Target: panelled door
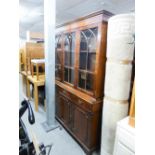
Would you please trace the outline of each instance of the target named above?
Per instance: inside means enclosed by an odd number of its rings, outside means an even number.
[[[60,94],[57,98],[57,102],[56,105],[57,103],[56,109],[57,107],[56,112],[56,113],[60,120],[61,119],[64,123],[64,124],[68,125],[70,122],[70,115],[69,117],[70,113],[70,102],[67,100],[69,99],[67,99],[61,95]]]
[[[56,36],[55,39],[55,73],[56,79],[61,81],[62,77],[62,60],[63,56],[62,43],[62,35],[60,34]]]
[[[88,118],[86,112],[85,112],[81,109],[75,105],[74,106],[72,111],[73,123],[72,130],[73,132],[82,142],[87,143],[88,137]]]
[[[64,78],[64,82],[68,83],[72,85],[74,85],[74,78],[75,70],[74,66],[75,60],[75,32],[70,32],[72,33],[68,33],[64,34],[64,76],[63,74]]]

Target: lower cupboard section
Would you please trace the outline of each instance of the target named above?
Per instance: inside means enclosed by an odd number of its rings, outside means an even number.
[[[83,109],[75,103],[76,101],[69,100],[68,98],[62,95],[58,92],[56,92],[56,118],[65,128],[75,139],[81,146],[83,148],[87,155],[91,154],[93,153],[91,152],[100,147],[100,127],[101,111],[94,111],[96,112],[87,111]]]

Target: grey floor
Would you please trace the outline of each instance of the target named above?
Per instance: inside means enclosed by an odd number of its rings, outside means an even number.
[[[37,112],[34,111],[35,118],[35,123],[34,125],[30,125],[28,122],[27,111],[22,118],[29,133],[29,134],[34,133],[36,135],[38,142],[42,142],[46,145],[51,144],[53,144],[50,155],[85,155],[84,151],[82,149],[78,143],[66,132],[64,128],[58,128],[47,133],[48,132],[45,132],[41,124],[41,123],[45,122],[46,118],[46,114],[44,111],[43,107],[40,104],[39,108],[39,111]],[[19,91],[19,98],[21,102],[23,98],[23,89],[21,76],[20,74]],[[33,110],[34,110],[34,104],[32,100],[31,103]],[[99,153],[95,152],[94,151],[93,155],[99,155]],[[30,138],[31,140],[31,136],[30,134]]]

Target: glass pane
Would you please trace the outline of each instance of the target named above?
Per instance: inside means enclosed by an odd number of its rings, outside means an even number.
[[[59,35],[60,36],[56,36],[56,42],[55,47],[56,45],[55,49],[56,47],[55,52],[56,52],[55,55],[55,63],[57,64],[61,64],[61,36]]]
[[[96,57],[96,53],[89,53],[88,56],[88,62],[87,69],[90,71],[95,71],[95,67]]]
[[[74,70],[73,69],[69,69],[69,82],[73,84],[74,84]]]
[[[57,48],[58,38],[58,36],[56,36],[55,39],[55,48]]]
[[[66,34],[65,37],[65,43],[64,44],[65,48],[64,46],[65,50],[65,64],[66,66],[70,66],[73,67],[74,65],[74,61],[75,47],[75,33],[74,32],[72,33]]]
[[[59,52],[54,53],[56,54],[56,64],[61,64],[61,53]]]
[[[65,40],[65,44],[64,48],[65,52],[70,52],[70,41],[68,37],[68,35],[66,35]]]
[[[70,37],[71,43],[71,52],[73,52],[74,54],[75,50],[75,33],[73,33],[75,32],[71,33],[69,37]]]
[[[95,71],[95,67],[96,55],[96,51],[97,35],[97,28],[90,28],[92,29],[88,29],[81,31],[81,36],[80,47],[79,64],[79,68],[82,69],[91,71]]]
[[[61,36],[59,36],[58,39],[57,44],[57,48],[61,48]]]
[[[70,66],[73,67],[74,67],[74,53],[72,51],[70,54]]]
[[[82,72],[79,72],[79,87],[85,89],[86,81],[86,73]]]
[[[89,52],[96,52],[97,36],[97,28],[93,28],[88,30],[91,32],[91,35],[89,39]]]
[[[86,70],[87,58],[87,50],[88,48],[87,37],[86,37],[84,32],[82,30],[81,35],[80,46],[80,50],[79,61],[80,61],[79,65],[80,63],[79,68],[82,69]]]
[[[91,34],[88,40],[89,40],[88,43],[89,41],[88,45],[89,43],[88,48],[88,59],[87,66],[87,70],[91,71],[95,71],[95,67],[96,57],[96,50],[97,36],[97,28],[91,28],[93,29],[89,29],[89,30]]]
[[[82,72],[79,70],[79,87],[80,87],[89,91],[93,91],[94,81],[94,75],[90,73],[89,73],[86,71],[93,72],[95,71],[96,56],[96,52],[97,36],[98,30],[95,26],[95,28],[92,28],[81,31],[80,51],[79,56],[79,69],[82,69],[80,70],[85,70],[85,72]]]
[[[64,68],[64,81],[68,82],[68,68]]]
[[[93,91],[94,79],[94,75],[93,74],[89,74],[88,72],[87,76],[86,85],[86,90],[91,91]]]
[[[98,28],[96,27],[94,28],[90,28],[89,30],[91,31],[91,35],[93,32],[93,35],[97,37],[98,32]]]
[[[58,70],[56,66],[55,67],[55,76],[58,77]]]
[[[81,52],[80,55],[80,67],[78,68],[86,70],[86,66],[87,58],[87,53],[85,52]]]
[[[62,51],[61,46],[61,39],[62,39],[61,35],[57,35],[55,39],[56,40],[55,43],[55,76],[60,79],[61,77],[61,54],[62,53],[61,49]]]
[[[82,30],[81,34],[80,47],[80,52],[86,52],[88,48],[87,37],[86,37],[84,32]]]
[[[60,65],[56,65],[55,70],[55,76],[58,78],[62,77],[61,76],[61,69]]]
[[[70,54],[70,52],[65,52],[65,66],[69,66]]]

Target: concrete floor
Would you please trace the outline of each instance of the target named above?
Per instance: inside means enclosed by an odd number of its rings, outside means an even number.
[[[34,111],[35,119],[35,123],[34,125],[30,125],[28,122],[27,111],[22,118],[28,131],[28,133],[35,133],[36,136],[38,141],[44,143],[44,145],[53,144],[50,155],[85,155],[84,151],[82,149],[78,143],[66,132],[64,128],[60,129],[61,128],[56,128],[56,129],[51,131],[47,133],[44,130],[41,124],[41,123],[45,122],[46,118],[46,114],[44,111],[43,107],[39,106],[39,111],[37,112],[35,112],[34,108],[34,104],[32,100],[31,104]],[[20,77],[20,82],[19,84],[20,88],[19,89],[20,91],[19,96],[21,102],[23,98],[22,88],[22,84],[21,75]],[[99,155],[99,153],[98,152],[94,152],[93,155]],[[31,136],[30,134],[30,138],[31,140]]]

